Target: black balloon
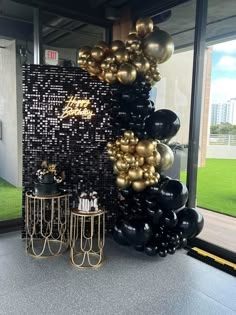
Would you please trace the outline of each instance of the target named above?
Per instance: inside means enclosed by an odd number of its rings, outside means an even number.
[[[176,135],[180,127],[180,121],[178,117],[173,111],[165,109],[161,109],[151,114],[146,120],[146,130],[149,136],[155,139],[155,138],[160,140],[169,139]]]
[[[168,253],[172,255],[175,253],[176,249],[174,246],[169,246],[167,249]]]
[[[162,221],[163,224],[168,227],[172,228],[176,226],[178,222],[178,219],[176,213],[174,213],[174,212],[170,210],[171,211],[166,211],[163,216]]]
[[[184,237],[190,239],[196,236],[202,231],[204,224],[204,219],[201,213],[195,209],[193,208],[184,208],[183,210],[179,211],[177,215],[178,219],[178,223],[177,227],[183,232]]]
[[[159,189],[159,185],[156,184],[156,185],[149,186],[146,190],[146,191],[148,197],[146,198],[150,199],[155,198],[157,196]]]
[[[147,244],[146,245],[144,249],[145,253],[149,256],[156,256],[158,253],[158,246],[154,243],[151,242]]]
[[[113,229],[113,233],[112,234],[114,239],[118,244],[123,245],[129,245],[129,244],[126,239],[120,227],[120,222],[117,222],[114,227]]]
[[[135,219],[132,219],[128,220],[122,220],[121,225],[121,229],[124,235],[129,243],[134,246],[137,245],[144,245],[148,242],[152,235],[152,229],[149,223],[144,221],[144,220]]]
[[[168,176],[162,174],[161,173],[160,178],[158,182],[158,186],[160,186],[165,182],[170,180],[171,178]]]
[[[163,210],[171,210],[178,209],[183,206],[187,202],[188,196],[188,192],[187,188],[184,184],[177,180],[170,179],[170,180],[163,182],[163,183],[160,187],[157,192],[158,203]]]
[[[159,256],[162,257],[166,257],[168,252],[167,253],[167,249],[163,248],[160,248],[159,251]]]

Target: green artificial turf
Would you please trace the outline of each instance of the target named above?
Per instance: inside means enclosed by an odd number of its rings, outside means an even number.
[[[200,207],[212,210],[218,212],[230,215],[236,217],[236,160],[228,159],[206,159],[206,167],[200,167],[198,170],[197,193],[197,205]],[[182,172],[181,179],[184,183],[186,179],[186,172]]]
[[[17,188],[14,186],[10,184],[1,178],[0,179],[0,220],[6,220],[11,219],[18,218],[22,216],[22,188]]]

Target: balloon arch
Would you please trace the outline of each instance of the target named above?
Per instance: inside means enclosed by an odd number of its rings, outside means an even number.
[[[93,47],[85,46],[80,49],[78,62],[81,68],[87,71],[92,75],[111,84],[111,99],[115,142],[107,142],[107,151],[113,163],[113,169],[116,176],[116,184],[119,190],[119,199],[118,203],[119,215],[113,231],[113,238],[119,244],[132,246],[139,251],[143,251],[150,256],[158,255],[164,257],[168,254],[174,254],[177,248],[181,248],[187,244],[187,240],[196,236],[202,230],[204,221],[198,209],[185,207],[188,199],[188,191],[186,186],[179,181],[163,175],[162,172],[171,167],[174,160],[174,155],[168,144],[169,140],[176,135],[180,127],[180,121],[177,115],[172,111],[165,109],[155,111],[154,103],[149,100],[151,86],[161,79],[158,65],[168,60],[174,52],[174,44],[170,35],[164,31],[153,25],[152,19],[146,17],[139,19],[136,23],[136,30],[129,33],[126,43],[119,40],[113,41],[110,46],[104,42],[100,42]]]

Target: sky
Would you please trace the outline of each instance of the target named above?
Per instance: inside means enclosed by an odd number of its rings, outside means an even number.
[[[225,42],[213,46],[212,66],[211,89],[211,103],[225,102],[231,98],[236,97],[236,40]]]

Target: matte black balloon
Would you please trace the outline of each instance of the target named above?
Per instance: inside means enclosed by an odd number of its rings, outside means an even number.
[[[184,208],[183,210],[179,211],[177,215],[178,219],[178,223],[177,227],[183,232],[184,237],[190,239],[196,236],[202,231],[204,224],[204,219],[201,213],[197,210],[193,208]]]
[[[127,189],[123,189],[119,191],[120,195],[125,198],[132,195],[133,193],[132,189],[130,188],[125,188]]]
[[[123,220],[121,224],[121,229],[128,242],[132,245],[144,245],[148,242],[152,235],[152,229],[149,223],[141,220],[133,219],[129,219],[131,220]]]
[[[144,249],[145,253],[149,256],[156,256],[158,253],[158,246],[155,244],[151,242],[147,244],[146,245]]]
[[[138,245],[134,246],[135,250],[140,251],[140,252],[144,251],[144,246],[142,245]]]
[[[176,135],[180,127],[180,121],[178,117],[173,111],[165,109],[161,109],[151,114],[146,120],[146,125],[145,123],[147,133],[150,137],[162,140],[171,138]]]
[[[120,227],[120,222],[117,222],[114,227],[113,229],[113,233],[112,234],[114,239],[118,244],[128,246],[126,245],[130,245],[129,244],[126,239]]]
[[[176,226],[178,222],[178,219],[176,213],[174,213],[174,212],[170,210],[171,211],[166,211],[163,216],[162,221],[163,222],[165,226],[172,228]]]
[[[157,192],[158,203],[163,210],[172,210],[177,209],[183,206],[187,202],[188,196],[188,192],[187,188],[184,184],[177,180],[170,179],[170,180],[164,182],[160,187]]]

